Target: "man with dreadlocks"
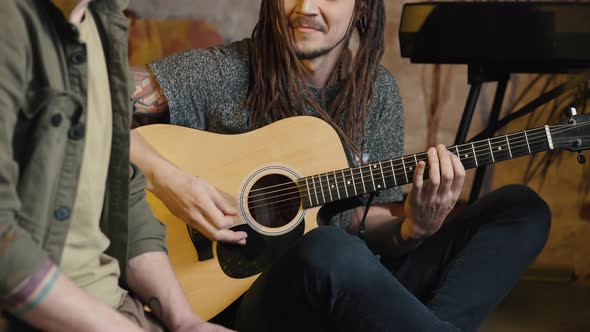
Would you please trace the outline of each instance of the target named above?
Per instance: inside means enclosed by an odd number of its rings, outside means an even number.
[[[447,218],[461,192],[465,171],[458,158],[441,145],[428,150],[429,180],[425,181],[425,162],[418,163],[411,192],[406,200],[404,217],[392,216],[391,203],[402,200],[400,188],[382,191],[367,214],[363,240],[356,237],[364,207],[351,205],[348,211],[331,220],[335,227],[320,227],[306,234],[276,262],[259,277],[237,306],[236,327],[244,331],[475,331],[487,315],[508,291],[545,244],[550,226],[550,215],[547,205],[531,190],[523,186],[507,186],[494,191],[459,213]],[[225,134],[242,133],[290,116],[313,115],[325,120],[338,131],[348,152],[351,165],[397,157],[403,153],[403,112],[398,88],[392,75],[380,65],[384,44],[384,0],[262,0],[259,19],[251,38],[225,46],[184,52],[154,62],[145,70],[136,72],[138,90],[135,95],[136,119],[160,114],[174,124]],[[231,231],[237,212],[207,180],[187,174],[162,158],[135,132],[132,141],[131,158],[148,176],[151,190],[178,216],[210,239],[242,244],[247,243],[246,233]],[[353,55],[348,46],[352,33],[358,34],[358,49]]]

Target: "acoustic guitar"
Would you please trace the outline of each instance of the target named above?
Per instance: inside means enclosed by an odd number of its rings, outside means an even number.
[[[195,312],[204,319],[210,319],[229,305],[245,292],[264,268],[268,267],[281,252],[303,234],[318,226],[317,217],[319,208],[324,204],[411,183],[415,167],[419,161],[428,159],[425,152],[350,168],[340,138],[331,126],[318,118],[301,116],[289,118],[247,133],[234,135],[221,135],[173,125],[151,125],[137,128],[144,138],[162,155],[180,168],[191,174],[202,177],[234,199],[239,212],[238,223],[231,229],[247,231],[248,237],[246,246],[210,242],[173,215],[154,195],[148,192],[148,200],[156,216],[167,225],[167,241],[171,262],[181,284]],[[536,128],[475,142],[448,147],[449,151],[459,156],[466,169],[511,159],[547,150],[562,149],[579,152],[578,161],[584,161],[580,151],[590,149],[590,114],[573,115],[561,124]]]

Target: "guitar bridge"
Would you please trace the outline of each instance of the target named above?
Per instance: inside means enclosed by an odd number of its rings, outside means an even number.
[[[207,238],[202,234],[196,230],[191,227],[187,225],[187,229],[189,233],[190,238],[196,251],[199,261],[204,261],[208,260],[213,259],[213,245],[212,241]]]

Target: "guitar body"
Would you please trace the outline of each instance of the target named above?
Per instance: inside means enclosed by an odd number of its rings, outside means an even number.
[[[208,247],[213,250],[195,249],[194,231],[189,232],[184,222],[173,216],[156,197],[148,193],[148,199],[157,217],[168,225],[167,240],[171,262],[181,284],[195,312],[204,319],[210,319],[229,305],[248,289],[261,271],[275,260],[284,250],[305,233],[318,226],[317,217],[319,208],[325,204],[410,183],[419,161],[427,161],[427,153],[423,152],[349,168],[343,147],[335,130],[324,121],[313,117],[292,117],[248,133],[236,135],[220,135],[187,128],[168,125],[154,125],[137,128],[146,140],[167,159],[185,171],[203,178],[231,197],[240,212],[233,229],[247,231],[248,237],[246,246],[219,243]],[[458,156],[466,170],[547,150],[561,149],[577,152],[580,164],[586,161],[581,152],[590,148],[590,114],[575,115],[573,111],[567,120],[558,125],[540,127],[474,142],[448,147],[448,151]]]
[[[167,242],[172,266],[195,312],[202,318],[208,320],[223,310],[247,290],[259,274],[247,277],[249,271],[241,271],[240,267],[254,255],[263,256],[261,266],[272,261],[275,255],[303,234],[316,227],[319,207],[304,210],[298,200],[288,208],[290,215],[264,215],[258,210],[249,209],[247,205],[256,205],[257,199],[247,198],[249,192],[256,192],[256,182],[276,173],[279,178],[295,180],[302,177],[349,167],[340,138],[331,126],[322,120],[312,117],[294,117],[279,121],[255,131],[236,135],[221,135],[173,125],[151,125],[135,129],[164,157],[183,170],[205,179],[221,191],[230,195],[240,210],[238,229],[249,230],[248,245],[263,244],[241,257],[242,246],[232,245],[225,247],[213,245],[213,259],[200,260],[187,230],[186,224],[171,213],[158,198],[148,192],[148,200],[155,214],[167,227]],[[230,257],[220,262],[221,247]],[[258,217],[266,222],[249,224]],[[287,219],[276,225],[272,219]],[[238,252],[238,256],[231,256],[232,252]],[[227,272],[237,277],[228,277]]]

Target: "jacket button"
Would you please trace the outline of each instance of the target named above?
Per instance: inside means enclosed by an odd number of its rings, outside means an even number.
[[[69,27],[70,31],[77,41],[78,38],[79,40],[79,29],[73,24],[69,24]]]
[[[64,221],[70,218],[71,212],[69,208],[65,207],[60,207],[55,210],[54,213],[55,218],[59,221]]]
[[[79,140],[83,138],[85,134],[85,129],[83,124],[74,124],[70,129],[68,133],[68,137],[73,140]]]
[[[62,115],[60,114],[54,114],[51,118],[51,124],[55,127],[59,127],[62,121]]]
[[[81,50],[75,52],[70,55],[70,62],[73,64],[78,65],[83,64],[86,60],[86,55],[85,51]]]

